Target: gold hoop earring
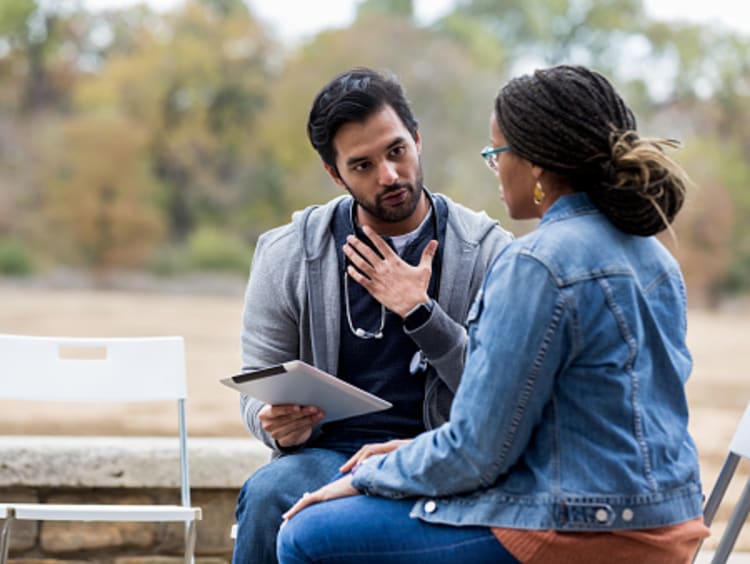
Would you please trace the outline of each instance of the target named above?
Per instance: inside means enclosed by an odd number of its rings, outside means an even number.
[[[537,181],[533,192],[533,197],[535,205],[540,205],[545,196],[545,193],[542,186],[539,181]]]

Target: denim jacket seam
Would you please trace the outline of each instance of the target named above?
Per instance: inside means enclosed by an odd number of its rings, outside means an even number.
[[[616,320],[628,348],[628,357],[625,365],[625,369],[632,383],[632,390],[631,399],[634,417],[633,426],[636,440],[639,446],[641,453],[644,472],[644,476],[652,490],[656,491],[658,486],[651,469],[649,449],[644,436],[641,412],[638,396],[640,382],[633,368],[637,351],[636,342],[628,325],[621,309],[615,300],[611,287],[606,279],[600,279],[600,286]]]
[[[560,495],[562,492],[562,479],[560,453],[560,448],[559,425],[557,409],[557,398],[553,395],[552,402],[552,415],[554,428],[553,439],[553,464],[554,468],[553,472],[554,478],[551,490],[553,495]]]
[[[483,483],[490,484],[495,480],[499,469],[507,459],[508,452],[511,448],[521,422],[523,413],[526,409],[548,350],[549,344],[559,325],[564,313],[564,301],[561,294],[556,303],[551,321],[545,332],[541,347],[532,364],[531,372],[524,386],[520,396],[518,405],[511,419],[511,425],[507,436],[500,449],[490,469],[490,473],[480,478]]]
[[[673,275],[673,271],[671,270],[660,272],[658,276],[648,283],[643,289],[644,294],[648,295],[662,284],[667,281]]]
[[[600,214],[599,210],[592,206],[586,206],[560,211],[556,213],[553,210],[553,215],[548,217],[543,220],[540,226],[550,225],[558,222],[568,220],[572,218],[583,216]]]

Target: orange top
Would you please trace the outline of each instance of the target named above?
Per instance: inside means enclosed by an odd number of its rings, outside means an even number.
[[[689,564],[701,540],[710,534],[701,517],[679,524],[649,529],[633,530],[619,530],[607,532],[563,532],[551,530],[532,531],[504,528],[492,528],[492,532],[509,552],[522,564],[633,564]]]

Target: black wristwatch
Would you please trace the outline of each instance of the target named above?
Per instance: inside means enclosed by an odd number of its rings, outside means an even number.
[[[425,324],[430,317],[435,305],[433,300],[429,299],[428,301],[417,305],[410,311],[409,311],[404,319],[404,328],[410,331],[414,330]]]

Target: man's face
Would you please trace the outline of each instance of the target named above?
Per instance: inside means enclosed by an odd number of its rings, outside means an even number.
[[[334,136],[338,174],[331,167],[326,167],[336,183],[348,190],[359,205],[358,220],[362,225],[369,225],[380,233],[393,235],[409,231],[415,221],[410,221],[418,208],[423,192],[423,178],[420,161],[421,141],[418,135],[416,141],[403,124],[395,111],[389,106],[385,106],[362,123],[351,122],[343,125]]]

